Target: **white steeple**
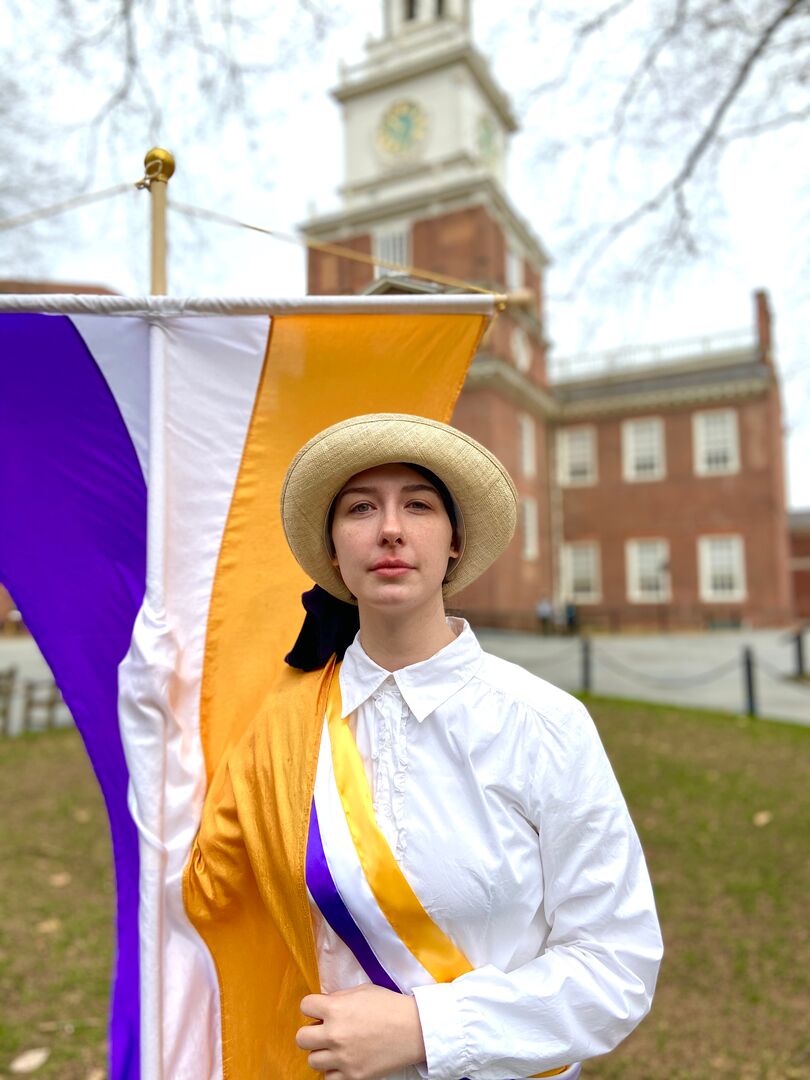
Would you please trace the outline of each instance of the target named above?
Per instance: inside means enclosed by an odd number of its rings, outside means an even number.
[[[438,23],[459,26],[469,33],[470,27],[470,0],[383,0],[384,37],[388,39],[415,32]]]
[[[418,191],[429,197],[432,190],[482,175],[504,185],[508,136],[517,126],[507,98],[493,79],[488,63],[471,42],[471,0],[383,0],[384,29],[381,38],[368,42],[365,59],[353,67],[341,67],[339,84],[332,93],[343,107],[345,139],[345,183],[341,192],[347,209],[413,195]]]

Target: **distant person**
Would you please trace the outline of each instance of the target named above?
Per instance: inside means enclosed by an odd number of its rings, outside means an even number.
[[[568,634],[573,635],[578,634],[579,622],[579,618],[577,606],[573,601],[568,601],[565,606],[565,625]]]
[[[549,599],[545,597],[536,604],[536,615],[542,634],[547,635],[551,632],[554,613],[553,605]]]

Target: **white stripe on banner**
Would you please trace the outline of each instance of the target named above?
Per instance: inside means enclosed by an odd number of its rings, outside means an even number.
[[[152,511],[163,515],[165,619],[143,607],[136,625],[132,648],[121,668],[121,724],[127,754],[132,770],[131,808],[141,830],[143,861],[141,906],[144,946],[153,937],[159,949],[142,951],[142,1080],[218,1080],[222,1075],[219,998],[216,974],[208,950],[188,920],[182,903],[182,873],[198,826],[205,789],[205,768],[199,729],[200,692],[208,613],[219,552],[266,351],[270,322],[267,316],[227,317],[161,319],[166,375],[164,489]]]
[[[115,319],[102,315],[73,315],[71,319],[103,374],[117,403],[133,443],[145,479],[148,483],[149,383],[149,323],[142,318],[125,316]]]
[[[405,992],[411,992],[414,987],[428,985],[435,981],[402,942],[381,910],[370,888],[358,858],[345,816],[335,780],[328,726],[324,723],[315,784],[315,799],[324,852],[335,884],[346,906],[380,962],[396,984]]]

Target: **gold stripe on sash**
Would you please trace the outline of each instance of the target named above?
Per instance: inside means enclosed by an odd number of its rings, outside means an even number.
[[[450,982],[473,969],[468,959],[432,920],[421,904],[398,864],[385,837],[376,822],[371,794],[362,760],[347,719],[343,717],[337,665],[333,673],[327,700],[326,715],[330,738],[335,781],[355,848],[367,882],[383,914],[404,944],[437,983]],[[537,1078],[552,1077],[563,1073],[571,1066],[566,1065],[533,1075]]]
[[[396,861],[388,843],[375,820],[371,795],[362,761],[347,719],[343,719],[337,668],[332,680],[327,705],[327,715],[336,783],[354,845],[366,879],[381,910],[401,940],[437,983],[449,982],[472,970],[472,966],[463,954],[433,921],[424,909]]]

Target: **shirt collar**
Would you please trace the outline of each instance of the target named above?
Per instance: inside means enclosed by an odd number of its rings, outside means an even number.
[[[448,623],[457,635],[452,641],[427,660],[390,672],[376,664],[365,652],[357,636],[347,650],[340,670],[340,684],[344,716],[349,715],[375,693],[386,679],[392,677],[409,709],[416,719],[420,723],[467,683],[477,671],[482,661],[482,650],[473,632],[465,620],[457,618],[448,618]]]

